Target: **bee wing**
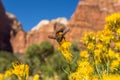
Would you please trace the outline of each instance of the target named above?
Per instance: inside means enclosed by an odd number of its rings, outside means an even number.
[[[70,28],[66,29],[63,31],[63,35],[64,35],[69,31],[71,30],[69,29]]]
[[[56,37],[52,35],[49,35],[48,38],[52,39],[56,39]]]

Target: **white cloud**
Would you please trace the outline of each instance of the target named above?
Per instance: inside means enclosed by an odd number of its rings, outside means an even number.
[[[43,27],[51,22],[53,23],[58,22],[66,25],[68,22],[68,20],[64,17],[60,17],[58,18],[50,20],[52,21],[47,20],[43,20],[39,22],[36,26],[31,29],[31,31],[38,30],[42,27]]]
[[[58,22],[66,25],[68,22],[68,20],[64,17],[59,17],[59,18],[51,20],[51,22]]]
[[[43,20],[39,22],[36,26],[31,29],[32,31],[35,30],[39,30],[41,27],[46,25],[50,23],[49,22],[48,20]]]

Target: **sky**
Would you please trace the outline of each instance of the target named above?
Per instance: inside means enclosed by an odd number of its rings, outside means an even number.
[[[55,19],[59,17],[65,17],[69,20],[74,12],[75,12],[76,8],[78,4],[79,0],[2,0],[4,6],[6,11],[10,13],[14,14],[21,23],[24,30],[24,31],[28,31],[30,30],[42,20],[50,20]]]

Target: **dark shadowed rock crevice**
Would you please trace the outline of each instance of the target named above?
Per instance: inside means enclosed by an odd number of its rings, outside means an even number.
[[[0,50],[14,51],[12,49],[12,47],[10,41],[10,34],[11,28],[7,15],[6,17],[6,13],[1,1],[1,0],[0,1]]]
[[[14,52],[13,48],[14,48],[12,44],[11,43],[11,39],[14,35],[15,37],[17,33],[21,30],[22,30],[21,24],[19,22],[16,17],[12,14],[6,12],[3,5],[1,0],[0,1],[0,50],[11,51],[9,52]]]

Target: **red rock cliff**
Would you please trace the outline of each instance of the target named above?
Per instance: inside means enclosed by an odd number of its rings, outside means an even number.
[[[102,29],[105,23],[105,17],[110,14],[115,12],[119,12],[120,10],[120,0],[81,0],[78,4],[78,5],[75,12],[72,16],[69,22],[69,27],[71,28],[71,32],[69,34],[70,40],[80,40],[80,38],[83,32],[86,31],[97,31]]]

